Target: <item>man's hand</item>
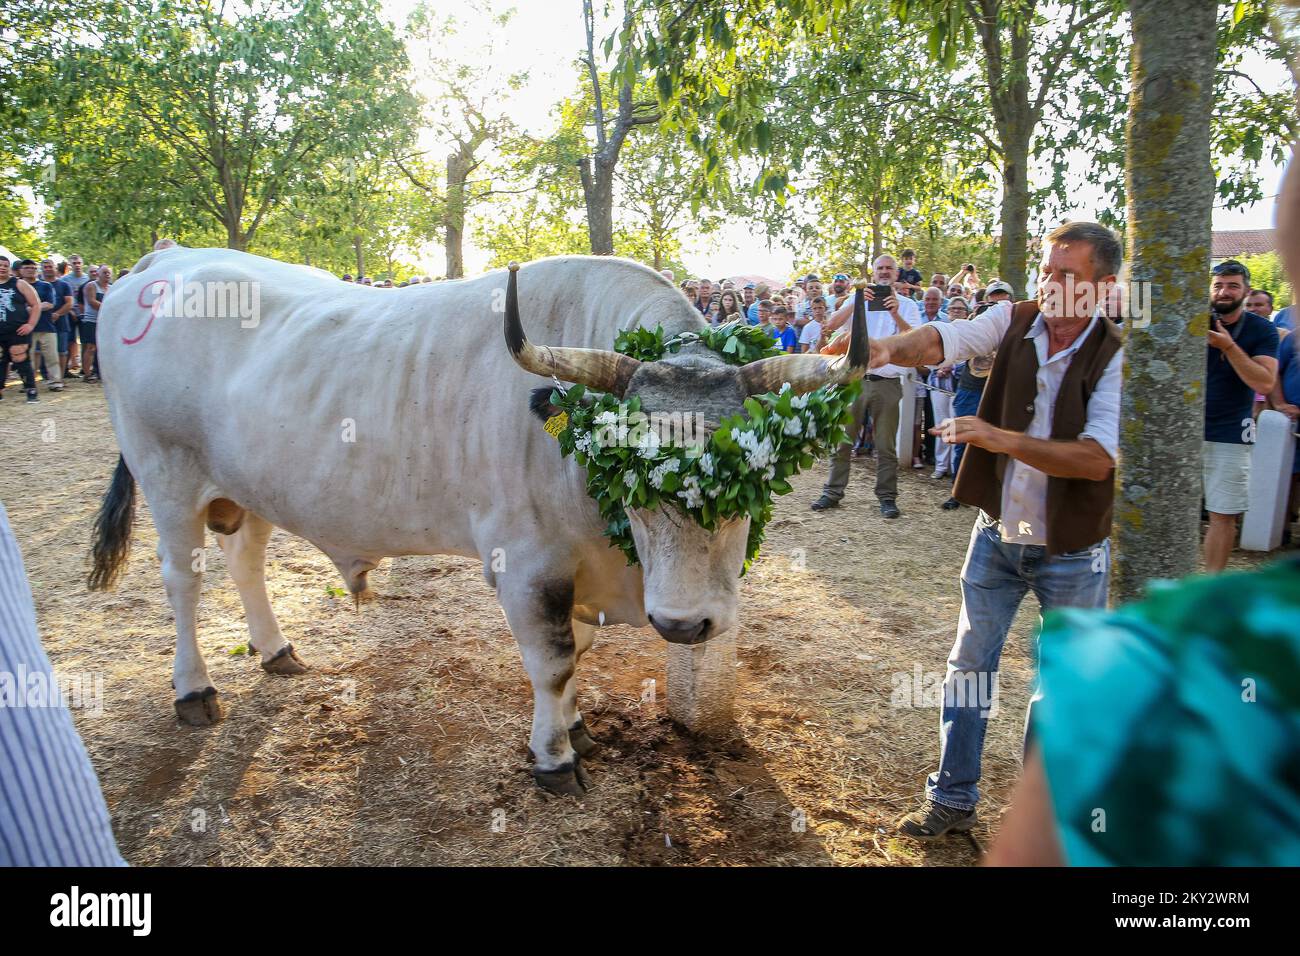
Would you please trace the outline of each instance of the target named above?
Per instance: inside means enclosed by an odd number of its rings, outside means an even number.
[[[16,334],[20,336],[25,336],[31,333],[34,328],[35,324],[34,322],[28,322],[28,323],[20,327],[16,330]]]
[[[1277,406],[1275,410],[1281,412],[1294,422],[1300,419],[1300,406],[1288,403],[1284,403]]]
[[[1218,318],[1214,318],[1212,327],[1207,332],[1207,341],[1213,347],[1225,352],[1233,346],[1234,342],[1232,336],[1224,327]]]
[[[897,294],[892,294],[885,299],[884,304],[889,313],[896,323],[902,323],[901,311],[898,300]]]
[[[1006,432],[975,416],[960,416],[945,420],[929,430],[930,434],[941,437],[949,444],[968,443],[996,453],[1002,452],[1001,441]]]

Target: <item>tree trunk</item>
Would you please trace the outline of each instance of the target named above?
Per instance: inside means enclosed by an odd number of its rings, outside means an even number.
[[[460,279],[464,275],[463,252],[463,235],[466,205],[466,188],[465,183],[472,160],[472,152],[467,156],[463,146],[447,156],[447,188],[443,219],[445,234],[446,279]]]
[[[591,253],[595,255],[614,255],[613,232],[613,177],[614,163],[598,154],[594,158],[584,157],[578,164],[584,195]]]
[[[1002,155],[1001,241],[999,255],[999,278],[1011,284],[1017,299],[1024,294],[1026,283],[1025,261],[1028,238],[1030,148],[1037,119],[1032,105],[1029,80],[1033,56],[1034,13],[1031,5],[1008,9],[1008,22],[1002,27],[995,20],[980,28],[985,54],[986,77],[990,92],[990,101]],[[997,9],[992,4],[984,9]]]
[[[240,251],[246,251],[248,242],[251,237],[243,232],[238,221],[226,221],[227,241],[227,248]]]
[[[1210,122],[1216,52],[1216,4],[1197,0],[1131,0],[1133,43],[1126,161],[1127,239],[1132,288],[1150,290],[1147,316],[1128,320],[1121,413],[1121,440],[1113,536],[1116,550],[1112,595],[1116,601],[1136,598],[1150,579],[1184,576],[1199,567],[1199,527],[1210,246],[1214,183],[1210,152]]]
[[[359,282],[364,275],[364,256],[361,236],[358,234],[354,234],[353,243],[356,265],[356,280]]]
[[[1029,135],[1010,136],[1011,143],[1004,141],[1004,159],[1002,168],[1003,190],[1000,219],[1002,231],[999,255],[999,278],[1011,284],[1016,299],[1024,295],[1026,287],[1026,252],[1029,240],[1028,225],[1030,200],[1028,175],[1029,161]]]

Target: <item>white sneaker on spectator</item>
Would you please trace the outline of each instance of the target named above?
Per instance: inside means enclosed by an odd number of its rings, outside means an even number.
[[[930,476],[933,479],[941,479],[945,477],[947,473],[944,471],[936,469]]]

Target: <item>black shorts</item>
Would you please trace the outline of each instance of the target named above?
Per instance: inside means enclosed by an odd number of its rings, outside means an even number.
[[[80,345],[96,345],[96,335],[97,321],[87,321],[83,318],[78,327],[78,333]]]
[[[24,335],[17,334],[17,326],[9,324],[0,324],[0,349],[7,351],[12,346],[30,346],[32,337],[31,333]]]

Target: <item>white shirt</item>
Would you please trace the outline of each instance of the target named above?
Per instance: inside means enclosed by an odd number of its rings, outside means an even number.
[[[1048,476],[1032,466],[1009,458],[1003,480],[999,531],[1004,542],[1026,545],[1046,545],[1047,539],[1046,505]],[[1065,375],[1074,356],[1101,319],[1095,316],[1070,346],[1048,358],[1049,332],[1041,315],[1035,319],[1025,337],[1034,340],[1039,366],[1036,373],[1037,388],[1033,417],[1025,433],[1029,437],[1050,440],[1054,407]],[[1012,320],[1012,303],[997,303],[979,317],[965,321],[932,324],[942,340],[945,366],[996,350]],[[1085,427],[1078,437],[1094,439],[1115,461],[1118,451],[1120,400],[1123,354],[1121,347],[1107,365],[1087,405]]]
[[[866,315],[866,323],[869,339],[879,339],[901,333],[891,314],[886,310],[873,311],[867,310]],[[920,309],[914,301],[904,296],[896,296],[901,317],[906,324],[913,327],[923,324]],[[909,369],[897,365],[887,364],[872,370],[871,374],[886,378],[903,378]],[[839,328],[846,331],[852,327],[851,313],[849,319]],[[852,297],[845,303],[851,305]]]
[[[812,353],[817,353],[822,330],[821,324],[814,319],[810,319],[803,328],[799,339],[800,345],[808,345],[807,352]]]

